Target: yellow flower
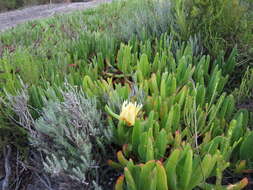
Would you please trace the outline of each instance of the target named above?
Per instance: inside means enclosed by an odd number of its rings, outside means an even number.
[[[124,101],[122,105],[122,107],[119,119],[123,121],[125,121],[128,126],[133,126],[135,122],[135,120],[139,112],[142,107],[142,105],[137,105],[136,102],[134,103],[129,102],[125,101]]]

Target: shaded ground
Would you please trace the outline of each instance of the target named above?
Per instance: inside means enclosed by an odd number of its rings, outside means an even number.
[[[44,18],[52,16],[56,14],[64,13],[68,13],[73,11],[76,10],[82,10],[95,7],[102,3],[111,2],[111,0],[93,0],[88,2],[87,2],[63,4],[53,4],[43,5],[26,8],[21,10],[17,10],[3,13],[0,14],[0,32],[12,27],[14,27],[19,24],[32,20]]]

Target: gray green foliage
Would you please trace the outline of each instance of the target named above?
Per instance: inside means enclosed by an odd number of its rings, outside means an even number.
[[[61,93],[61,97],[57,97],[56,95],[49,100],[44,97],[44,106],[38,119],[34,120],[31,115],[28,103],[29,97],[26,89],[23,90],[15,96],[8,95],[8,105],[6,104],[19,118],[19,124],[28,130],[32,146],[45,153],[46,157],[44,164],[45,170],[55,176],[67,176],[84,184],[91,187],[94,185],[90,180],[90,174],[94,180],[94,175],[99,175],[96,173],[105,151],[104,146],[110,141],[111,133],[104,124],[106,124],[101,113],[97,108],[97,104],[95,99],[88,99],[83,91],[78,91],[76,87],[67,86],[64,90],[59,90]]]
[[[32,139],[33,144],[48,155],[44,164],[46,170],[53,174],[58,175],[62,173],[82,182],[86,182],[86,176],[88,171],[95,171],[95,168],[99,167],[99,163],[95,159],[96,152],[99,151],[100,145],[106,144],[105,133],[109,133],[106,128],[100,111],[97,110],[97,105],[95,99],[87,99],[84,93],[73,88],[70,88],[66,91],[62,91],[63,99],[63,103],[59,100],[53,101],[50,100],[45,102],[45,106],[43,109],[41,117],[36,120],[35,127],[38,133],[37,139]]]
[[[159,1],[155,0],[156,1],[146,0],[141,0],[139,1],[133,1],[133,3],[128,3],[127,7],[121,14],[119,18],[118,22],[114,23],[114,29],[116,33],[122,40],[127,41],[134,36],[138,37],[140,39],[145,39],[147,36],[152,37],[156,37],[168,31],[171,22],[170,11],[170,0]]]

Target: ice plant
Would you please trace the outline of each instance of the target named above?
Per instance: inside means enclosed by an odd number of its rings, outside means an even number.
[[[120,120],[125,121],[128,126],[133,126],[135,122],[137,116],[139,112],[142,107],[142,105],[138,105],[136,102],[134,103],[126,101],[124,101],[122,105],[121,112],[119,118]]]

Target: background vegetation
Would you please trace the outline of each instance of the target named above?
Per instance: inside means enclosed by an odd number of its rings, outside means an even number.
[[[69,2],[65,0],[34,0],[1,0],[0,3],[0,12],[2,11],[6,11],[19,8],[26,6],[29,6],[43,4],[55,3],[58,3]],[[86,0],[84,0],[70,0],[73,2],[82,2]]]

